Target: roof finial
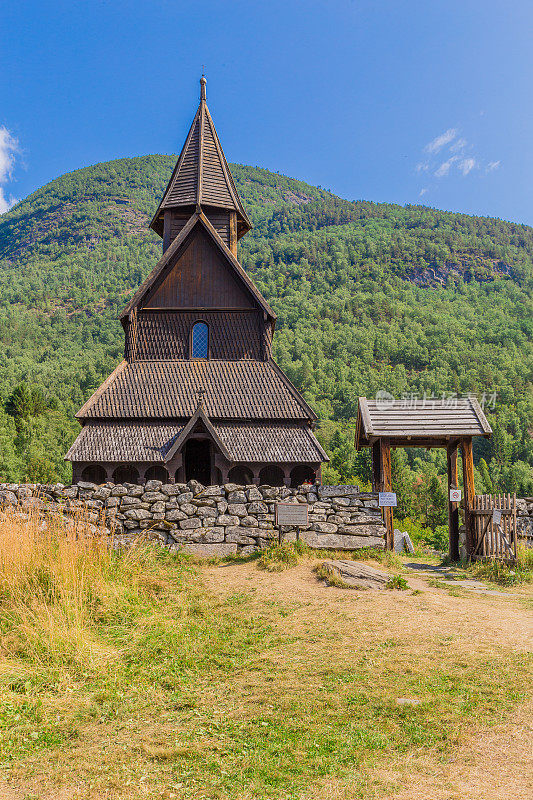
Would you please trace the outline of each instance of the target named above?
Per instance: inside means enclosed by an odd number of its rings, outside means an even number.
[[[202,76],[200,80],[201,88],[201,98],[200,96],[201,101],[206,101],[206,86],[205,69],[205,65],[202,65]]]

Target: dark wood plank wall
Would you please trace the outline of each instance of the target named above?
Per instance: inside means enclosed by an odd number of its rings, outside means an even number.
[[[251,309],[255,307],[255,303],[233,274],[229,266],[204,231],[197,229],[193,239],[174,265],[161,279],[144,303],[144,308],[188,308]]]
[[[197,321],[204,321],[209,325],[210,358],[228,360],[252,359],[257,360],[267,360],[270,355],[270,342],[262,313],[258,311],[228,312],[223,311],[159,312],[146,311],[139,313],[135,331],[135,344],[134,348],[133,326],[128,326],[125,356],[127,360],[143,361],[156,360],[181,360],[190,358],[190,338],[193,325]],[[268,343],[265,348],[265,338]]]
[[[236,213],[218,209],[204,209],[204,212],[226,246],[228,246],[236,256],[236,220],[233,221],[233,229],[231,217],[236,218]],[[190,211],[176,210],[167,210],[164,214],[164,238],[163,250],[164,252],[185,226],[195,209],[191,207]]]

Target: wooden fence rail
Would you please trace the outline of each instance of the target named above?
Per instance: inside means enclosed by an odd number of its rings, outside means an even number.
[[[498,494],[494,495],[474,495],[470,514],[472,530],[470,559],[474,560],[481,559],[495,559],[514,562],[517,555],[517,521],[516,494]]]

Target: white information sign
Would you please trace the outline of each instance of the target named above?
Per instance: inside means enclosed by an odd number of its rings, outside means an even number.
[[[501,521],[502,513],[501,515],[501,510],[497,509],[493,509],[492,518],[492,523],[495,525],[500,525]]]
[[[461,490],[459,489],[450,489],[449,494],[449,500],[452,502],[460,502],[461,500]]]
[[[379,507],[397,507],[397,498],[396,493],[392,492],[379,492]]]
[[[308,524],[308,504],[302,503],[284,503],[280,502],[276,504],[276,525],[281,526],[299,526]]]

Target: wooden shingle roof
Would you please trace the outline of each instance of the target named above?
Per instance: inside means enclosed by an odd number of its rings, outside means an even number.
[[[85,425],[65,456],[65,460],[77,461],[132,462],[164,462],[167,454],[184,427],[186,422],[180,424],[159,422],[155,423],[127,421],[115,421],[111,424],[98,422]]]
[[[396,400],[385,396],[378,400],[359,397],[355,444],[357,449],[368,445],[380,438],[389,439],[392,445],[403,446],[425,446],[431,444],[443,444],[452,439],[476,436],[490,436],[492,431],[477,400],[473,397],[451,398],[442,400],[438,398],[434,399],[411,398],[407,401]]]
[[[214,424],[214,428],[220,438],[232,455],[233,460],[247,462],[286,462],[303,461],[311,463],[316,463],[330,460],[310,429],[296,425],[271,423],[265,424],[224,422]]]
[[[76,462],[152,462],[165,463],[172,457],[175,447],[185,430],[185,422],[157,424],[120,421],[89,421],[82,430],[64,458]],[[230,460],[237,462],[262,462],[271,460],[275,462],[296,463],[300,462],[317,463],[328,460],[326,455],[310,429],[294,424],[219,423],[212,425],[215,441],[219,441],[224,453]]]
[[[196,411],[199,391],[205,392],[204,406],[209,419],[257,419],[284,420],[295,419],[316,420],[316,415],[273,361],[223,361],[199,360],[170,361],[122,362],[75,416],[79,419],[114,418],[189,419]]]
[[[169,208],[197,206],[207,206],[236,211],[238,218],[238,236],[242,236],[252,227],[237,191],[206,102],[205,93],[205,77],[201,82],[202,87],[200,103],[179,158],[158,208],[151,222],[152,229],[162,236],[163,232],[162,212]]]

